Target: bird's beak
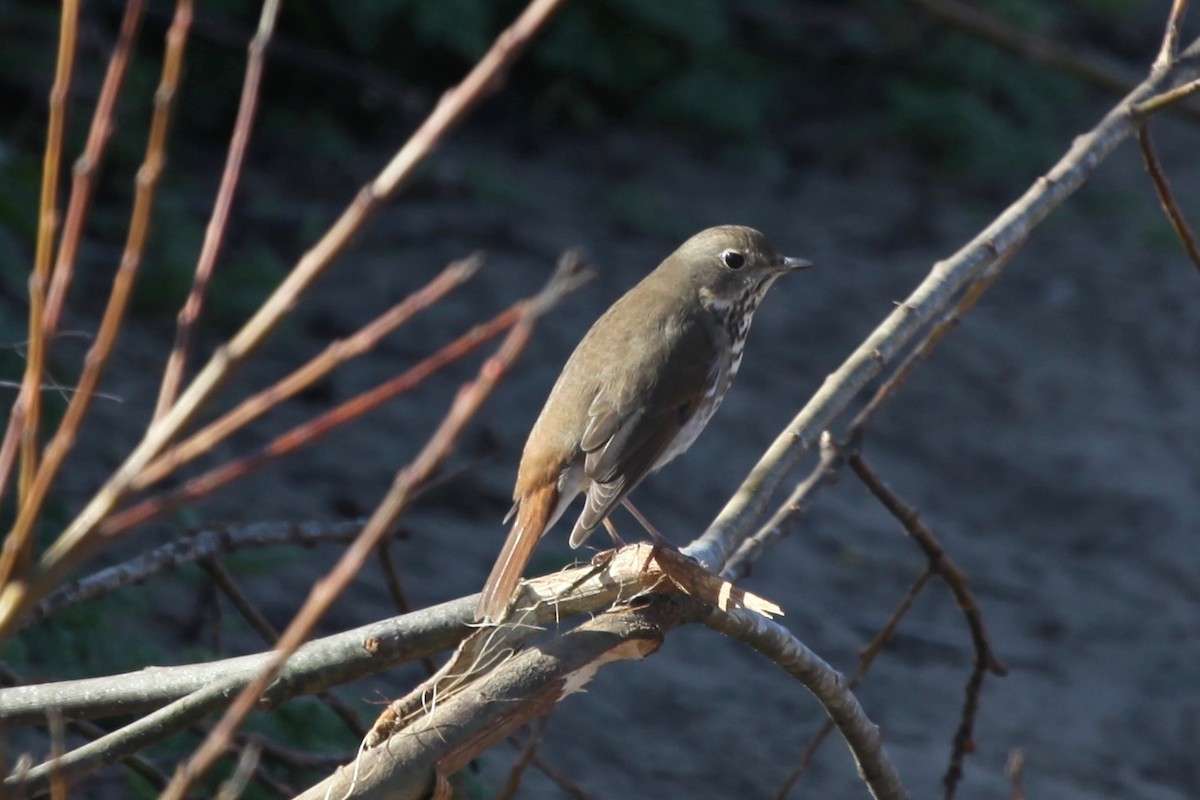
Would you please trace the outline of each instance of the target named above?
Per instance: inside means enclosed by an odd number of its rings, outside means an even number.
[[[813,266],[812,262],[804,259],[788,257],[783,257],[780,267],[781,271],[790,271],[810,268]]]

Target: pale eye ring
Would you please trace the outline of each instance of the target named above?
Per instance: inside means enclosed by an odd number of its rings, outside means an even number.
[[[733,270],[741,269],[745,263],[745,258],[743,254],[735,250],[726,250],[720,255],[724,265]]]

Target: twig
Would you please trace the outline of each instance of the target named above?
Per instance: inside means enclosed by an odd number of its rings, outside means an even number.
[[[228,779],[221,784],[216,795],[216,800],[236,800],[241,797],[251,779],[258,770],[259,761],[262,753],[262,746],[259,740],[255,739],[247,742],[241,750],[234,772]]]
[[[2,784],[6,791],[20,790],[31,796],[46,791],[53,770],[59,770],[67,781],[75,782],[108,764],[121,760],[138,752],[148,745],[161,739],[171,731],[179,730],[207,715],[222,705],[236,689],[237,680],[229,677],[212,683],[126,726],[67,753],[53,765],[45,763],[32,768],[20,775],[10,775]]]
[[[100,526],[101,536],[110,537],[180,507],[244,477],[254,471],[327,435],[337,428],[360,417],[418,385],[444,367],[464,357],[518,322],[529,301],[520,301],[489,321],[476,326],[452,342],[398,376],[354,397],[276,437],[258,452],[234,459],[190,479],[177,489],[149,497],[114,515]]]
[[[31,621],[36,621],[79,603],[95,599],[125,586],[142,583],[160,573],[204,560],[245,547],[266,547],[293,544],[308,547],[325,542],[344,542],[353,540],[365,523],[365,519],[328,522],[264,522],[235,527],[207,530],[175,540],[122,563],[109,567],[77,581],[62,586],[39,603],[31,614]]]
[[[894,634],[900,622],[911,608],[917,597],[934,575],[933,571],[927,568],[910,587],[905,596],[870,643],[859,652],[859,666],[846,684],[850,690],[855,689],[869,671],[874,661]],[[781,785],[775,796],[776,800],[785,800],[798,779],[809,766],[817,751],[825,739],[834,729],[832,721],[826,720],[810,741],[796,766]]]
[[[1010,787],[1009,800],[1026,800],[1027,796],[1023,784],[1025,761],[1025,753],[1022,748],[1016,748],[1011,751],[1006,767],[1006,774],[1009,780]]]
[[[520,755],[510,769],[504,785],[496,795],[497,800],[511,800],[516,797],[520,787],[521,779],[526,769],[537,755],[538,749],[548,722],[548,716],[543,716],[531,723],[528,739],[521,751]]]
[[[132,772],[138,775],[152,787],[158,789],[165,787],[168,781],[166,776],[154,765],[139,755],[130,755],[121,762]],[[91,739],[97,739],[109,732],[89,720],[76,720],[68,721],[68,726]],[[0,663],[0,675],[9,686],[18,686],[26,683],[25,678],[11,669],[8,665]],[[0,772],[7,772],[1,768]]]
[[[563,793],[578,800],[593,800],[592,796],[577,783],[564,774],[547,763],[538,752],[533,752],[531,759],[531,764],[559,787]]]
[[[119,332],[148,234],[150,214],[157,184],[165,163],[165,151],[170,115],[181,72],[187,32],[192,14],[192,0],[179,0],[174,20],[167,34],[167,45],[144,161],[138,172],[134,203],[125,247],[95,341],[86,356],[77,392],[73,395],[58,429],[46,449],[41,463],[27,494],[23,499],[16,521],[5,545],[5,563],[0,570],[0,628],[16,621],[7,609],[13,592],[18,606],[29,603],[28,581],[13,582],[13,559],[27,549],[45,498],[66,456],[71,448]],[[31,339],[31,354],[37,343]],[[49,551],[44,558],[53,557]]]
[[[278,632],[240,588],[235,578],[215,557],[203,562],[203,566],[213,578],[216,585],[230,600],[236,609],[266,644],[273,647],[277,643],[279,636]],[[366,732],[366,727],[356,712],[333,693],[326,691],[316,693],[317,698],[323,703],[342,721],[358,741]]]
[[[37,468],[40,426],[40,397],[36,389],[42,382],[41,372],[44,366],[46,340],[43,333],[46,296],[52,276],[52,262],[58,223],[58,189],[66,122],[67,101],[73,76],[80,6],[79,0],[64,0],[60,18],[60,31],[55,80],[49,95],[49,113],[46,146],[44,154],[34,268],[30,280],[29,353],[24,378],[27,388],[18,398],[22,420],[20,445],[21,459],[18,506],[24,503],[30,491]],[[32,542],[23,539],[17,542],[5,542],[14,545],[11,557],[7,545],[5,549],[5,562],[0,567],[0,579],[11,571],[24,572]]]
[[[544,292],[528,304],[523,315],[494,355],[484,364],[475,380],[462,387],[443,421],[411,464],[399,471],[391,489],[380,504],[359,536],[329,573],[314,586],[307,600],[282,635],[268,664],[241,693],[209,736],[179,769],[163,796],[167,800],[182,800],[191,783],[210,768],[224,750],[230,738],[253,708],[286,659],[300,646],[334,600],[360,570],[381,539],[408,505],[414,489],[426,481],[450,452],[462,431],[510,367],[531,336],[535,319],[570,286],[577,285],[577,259],[567,258]]]
[[[1175,59],[1178,48],[1179,35],[1186,9],[1188,4],[1188,0],[1174,0],[1168,18],[1160,51],[1153,65],[1154,70],[1165,70]]]
[[[454,647],[469,633],[472,614],[471,598],[463,598],[311,641],[294,653],[259,705],[266,710],[295,697],[314,694],[338,685],[370,676]],[[40,723],[47,706],[59,707],[68,718],[94,718],[140,714],[157,709],[215,682],[232,679],[236,688],[244,687],[272,658],[271,651],[205,663],[143,669],[124,674],[0,689],[0,719],[7,725]],[[545,607],[536,618],[544,624],[555,620],[555,608]]]
[[[482,263],[482,255],[475,254],[465,259],[453,262],[423,288],[415,292],[346,339],[333,342],[322,352],[288,375],[242,402],[236,407],[151,462],[130,484],[131,491],[139,491],[161,480],[192,459],[213,449],[216,444],[288,399],[292,398],[327,375],[340,365],[370,350],[384,337],[418,313],[434,305],[473,276]]]
[[[1145,166],[1154,186],[1161,205],[1188,256],[1196,267],[1200,271],[1200,249],[1195,236],[1178,204],[1156,152],[1147,122],[1140,127],[1137,134]]]
[[[35,574],[27,582],[0,586],[0,642],[12,633],[21,615],[82,559],[93,542],[96,529],[127,496],[129,484],[146,464],[159,455],[233,371],[243,363],[295,304],[300,296],[341,252],[365,223],[410,176],[421,161],[481,98],[498,86],[504,73],[563,0],[533,0],[459,85],[444,94],[437,107],[377,177],[364,188],[322,239],[302,257],[287,277],[234,337],[217,351],[186,388],[170,411],[147,431],[143,439],[87,505],[45,553]]]
[[[16,463],[20,450],[21,435],[24,423],[25,405],[23,397],[19,394],[17,400],[13,404],[3,439],[0,443],[0,502],[6,495],[13,468]]]
[[[996,657],[987,636],[981,613],[968,586],[966,577],[948,557],[934,535],[920,520],[917,511],[905,503],[871,470],[860,453],[855,453],[848,458],[849,465],[865,486],[901,523],[906,533],[920,546],[928,561],[929,569],[935,571],[949,587],[965,617],[973,640],[975,655],[972,674],[968,680],[965,699],[959,725],[954,736],[949,764],[943,779],[946,800],[952,800],[962,773],[962,761],[972,743],[972,734],[984,673],[990,671],[998,676],[1007,675],[1007,667]]]
[[[854,453],[848,459],[849,465],[868,490],[902,525],[905,531],[918,545],[926,556],[929,565],[947,585],[967,620],[978,661],[997,676],[1007,675],[1007,668],[996,656],[990,645],[980,611],[969,588],[966,576],[946,554],[936,537],[920,519],[918,512],[898,497],[869,467],[860,453]]]
[[[266,645],[274,645],[278,638],[278,632],[239,587],[235,579],[217,558],[202,560],[201,565],[213,580],[217,588],[233,603],[234,607]]]
[[[878,728],[867,717],[840,675],[782,626],[759,615],[742,610],[727,612],[714,609],[712,614],[704,621],[709,627],[753,647],[805,686],[818,700],[845,740],[859,767],[859,773],[877,800],[898,800],[907,796],[899,777],[884,750]]]
[[[1200,80],[1193,80],[1133,105],[1129,110],[1130,117],[1135,121],[1143,120],[1183,101],[1200,90]]]
[[[177,397],[191,345],[192,335],[220,249],[256,112],[266,49],[273,34],[280,4],[278,0],[264,0],[258,28],[248,47],[247,64],[237,116],[222,177],[197,264],[192,286],[178,317],[175,341],[167,362],[153,419],[159,420]]]

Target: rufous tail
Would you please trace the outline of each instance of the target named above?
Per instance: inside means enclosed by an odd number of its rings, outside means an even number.
[[[557,487],[552,483],[539,487],[519,498],[515,522],[494,565],[485,585],[475,614],[476,620],[494,624],[502,621],[513,598],[524,570],[554,511],[558,497]]]

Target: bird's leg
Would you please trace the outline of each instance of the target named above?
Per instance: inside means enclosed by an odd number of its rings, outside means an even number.
[[[618,533],[615,527],[609,518],[605,516],[603,523],[613,542],[615,547],[620,548],[625,546],[625,543]]]
[[[663,536],[627,498],[622,499],[622,503],[629,512],[646,531],[650,536],[653,542],[653,552],[656,553],[659,549],[663,549],[678,552],[679,548]]]

